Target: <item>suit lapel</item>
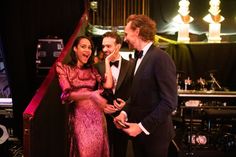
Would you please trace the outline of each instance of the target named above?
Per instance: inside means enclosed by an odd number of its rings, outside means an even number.
[[[143,72],[139,72],[142,71],[142,68],[143,70],[145,63],[146,65],[148,61],[151,54],[152,46],[151,46],[146,53],[138,68],[134,76],[136,77],[137,75],[137,77],[141,75],[142,73]]]
[[[128,71],[129,66],[128,65],[128,61],[127,61],[122,58],[121,59],[121,65],[118,79],[116,87],[116,92],[118,90],[124,79]]]
[[[132,89],[132,93],[134,94],[132,94],[134,97],[139,89],[137,88],[139,88],[139,84],[140,80],[143,75],[143,70],[146,64],[148,64],[149,58],[150,58],[152,53],[153,45],[148,49],[148,50],[145,55],[136,72],[133,79]]]
[[[121,85],[128,71],[129,67],[129,62],[125,60],[122,58],[121,59],[121,65],[119,74],[116,87],[115,91],[117,91]],[[104,75],[105,71],[105,62],[101,62],[103,63],[100,63],[98,67],[100,72],[100,73]]]

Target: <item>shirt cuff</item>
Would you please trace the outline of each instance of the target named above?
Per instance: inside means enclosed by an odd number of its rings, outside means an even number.
[[[138,125],[143,132],[147,135],[150,135],[150,133],[145,129],[141,123],[142,122],[138,123]]]
[[[126,121],[128,121],[128,117],[126,112],[125,111],[121,111],[121,113],[125,115],[126,119]]]

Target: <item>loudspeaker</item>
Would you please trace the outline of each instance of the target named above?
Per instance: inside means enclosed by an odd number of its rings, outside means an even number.
[[[55,61],[59,56],[61,52],[64,47],[63,40],[61,39],[54,39],[49,38],[51,39],[38,39],[37,49],[36,54],[36,66],[37,72],[44,71],[45,71],[49,70]]]

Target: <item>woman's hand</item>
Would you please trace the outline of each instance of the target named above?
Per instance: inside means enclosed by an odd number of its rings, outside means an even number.
[[[107,104],[107,100],[101,96],[101,94],[103,90],[95,90],[97,91],[93,91],[91,94],[91,99],[96,103],[103,109],[104,109]]]
[[[112,88],[114,84],[112,83],[114,83],[111,70],[110,63],[111,61],[115,60],[117,51],[118,51],[117,47],[112,53],[105,58],[105,80],[106,80],[104,84],[103,85],[104,88],[110,89]]]

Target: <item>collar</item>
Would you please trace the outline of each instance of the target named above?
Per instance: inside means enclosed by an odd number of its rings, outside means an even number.
[[[118,55],[120,56],[116,59],[110,62],[121,61],[121,55]]]
[[[143,57],[144,57],[146,53],[153,43],[154,42],[150,42],[142,49],[143,53]]]

